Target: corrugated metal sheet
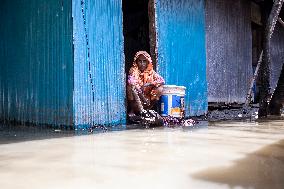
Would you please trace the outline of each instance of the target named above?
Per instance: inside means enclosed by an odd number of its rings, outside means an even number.
[[[71,125],[72,121],[73,98],[72,100],[73,78],[72,43],[72,28],[71,5],[71,0],[1,0],[0,13],[0,75],[0,119],[13,120],[24,122],[30,122],[38,124]]]
[[[281,72],[284,61],[284,30],[282,26],[278,23],[277,22],[271,41],[271,59],[270,84],[272,93],[276,88]]]
[[[271,67],[270,74],[270,82],[271,92],[273,95],[270,104],[270,113],[275,114],[279,114],[279,110],[282,106],[282,104],[284,104],[284,69],[283,65],[284,61],[284,30],[282,26],[278,23],[277,22],[271,41],[271,62],[270,69]]]
[[[271,92],[273,95],[269,105],[270,110],[269,110],[271,114],[275,114],[279,116],[280,110],[283,106],[284,102],[284,49],[284,28],[280,25],[279,21],[276,25],[271,41],[271,61],[270,82]],[[283,18],[283,15],[279,16]]]
[[[77,127],[85,127],[94,124],[112,125],[125,123],[126,118],[125,99],[125,76],[124,65],[123,44],[122,21],[122,5],[121,0],[73,0],[73,11],[74,52],[74,122]]]
[[[207,54],[207,69],[208,91],[208,102],[218,102],[233,103],[233,102],[244,103],[248,89],[250,80],[252,76],[252,43],[251,34],[250,5],[250,1],[244,0],[206,0],[206,32]]]
[[[187,87],[186,100],[186,115],[199,115],[204,114],[207,110],[207,88],[206,73],[205,40],[205,25],[204,0],[157,0],[156,10],[157,14],[158,56],[158,71],[165,79],[167,84],[172,84],[185,86]]]

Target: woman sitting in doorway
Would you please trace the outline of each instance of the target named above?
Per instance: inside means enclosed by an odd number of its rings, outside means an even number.
[[[140,51],[136,53],[134,59],[133,64],[129,72],[128,78],[127,89],[127,93],[129,109],[129,118],[141,115],[142,110],[150,110],[159,99],[162,93],[163,87],[165,82],[163,78],[153,70],[152,60],[149,54],[145,51]]]

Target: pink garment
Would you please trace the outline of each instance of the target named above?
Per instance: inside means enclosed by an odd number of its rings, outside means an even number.
[[[146,51],[141,51],[137,52],[134,58],[133,65],[130,70],[129,72],[128,79],[128,84],[134,85],[138,87],[139,88],[141,88],[144,84],[149,83],[153,84],[157,87],[164,84],[165,82],[163,78],[157,73],[154,71],[151,57],[150,56]],[[147,59],[148,63],[147,69],[142,73],[139,69],[136,61],[140,55],[142,55]]]
[[[138,52],[137,52],[134,58],[133,65],[130,70],[129,72],[128,79],[128,84],[137,86],[136,87],[136,88],[141,89],[146,83],[150,84],[154,84],[151,86],[143,88],[143,92],[146,98],[152,100],[156,98],[155,94],[157,93],[155,89],[160,86],[164,84],[165,84],[165,80],[157,73],[154,71],[151,57],[150,56],[146,51],[140,51]],[[136,62],[140,55],[142,55],[147,59],[148,63],[148,65],[145,71],[143,72],[140,71]]]

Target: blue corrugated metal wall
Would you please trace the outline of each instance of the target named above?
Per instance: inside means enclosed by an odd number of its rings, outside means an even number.
[[[74,52],[74,123],[79,128],[89,126],[92,124],[99,124],[108,125],[121,124],[125,123],[126,118],[125,101],[125,79],[123,47],[122,18],[122,4],[121,0],[73,0],[73,11]]]
[[[72,94],[73,84],[72,33],[71,0],[1,0],[0,13],[0,88],[0,119],[13,120],[24,122],[30,122],[38,124],[71,125],[73,116],[72,114],[73,104]]]
[[[207,89],[206,72],[205,39],[205,23],[204,0],[157,0],[156,8],[157,16],[158,54],[158,71],[165,79],[167,84],[173,84],[187,86],[186,101],[187,110],[186,111],[187,115],[200,115],[207,112]]]

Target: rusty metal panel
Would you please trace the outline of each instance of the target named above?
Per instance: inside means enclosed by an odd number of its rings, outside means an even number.
[[[284,30],[282,26],[278,23],[277,22],[271,41],[271,63],[270,80],[271,92],[273,93],[277,86],[278,81],[283,67],[284,59]]]
[[[206,0],[206,22],[207,66],[208,94],[208,102],[242,103],[245,102],[245,98],[248,90],[250,80],[252,76],[252,51],[251,22],[250,18],[251,14],[250,1],[246,0]]]
[[[205,45],[205,17],[204,0],[157,0],[156,6],[157,34],[158,58],[158,64],[157,68],[159,73],[165,78],[167,84],[181,85],[187,87],[186,98],[186,112],[187,116],[192,115],[199,115],[207,113],[207,91]]]
[[[1,0],[0,13],[0,68],[0,119],[7,120],[15,120],[23,123],[28,122],[36,124],[72,125],[73,119],[73,100],[72,96],[73,84],[72,36],[71,0]]]
[[[73,0],[72,13],[73,15],[74,49],[74,124],[79,128],[83,128],[98,124],[103,125],[111,125],[122,124],[126,122],[125,95],[125,80],[122,25],[122,4],[121,0]]]

